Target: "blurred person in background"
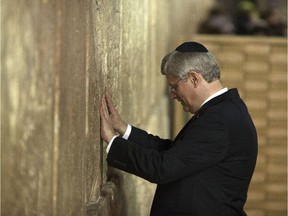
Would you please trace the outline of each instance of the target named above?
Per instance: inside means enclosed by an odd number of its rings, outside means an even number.
[[[225,10],[222,4],[218,3],[210,10],[208,15],[206,19],[200,24],[198,28],[198,32],[204,34],[229,34],[242,35],[265,36],[287,36],[287,23],[278,9],[279,5],[274,5],[273,7],[268,5],[264,6],[262,4],[262,10],[254,1],[250,0],[241,0],[237,5],[236,13],[232,13],[227,7]]]
[[[236,28],[236,34],[243,35],[260,35],[264,34],[264,30],[266,26],[266,22],[262,19],[261,18],[260,13],[254,3],[248,0],[242,0],[237,6],[237,10],[235,22]]]
[[[200,25],[198,29],[199,34],[200,33],[209,34],[234,34],[235,32],[235,27],[231,18],[225,11],[224,8],[219,5],[216,5],[211,9],[207,18]]]
[[[284,20],[280,13],[277,9],[270,9],[263,12],[262,17],[266,22],[265,31],[265,35],[270,36],[287,36],[287,24]]]

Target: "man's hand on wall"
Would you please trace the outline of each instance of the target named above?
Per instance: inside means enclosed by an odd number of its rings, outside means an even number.
[[[109,92],[107,90],[104,95],[106,99],[106,102],[110,117],[112,125],[113,125],[114,130],[118,132],[119,134],[123,136],[127,128],[127,123],[123,121],[118,111],[114,105],[113,106],[112,98]]]
[[[102,139],[107,143],[109,143],[113,136],[117,135],[116,134],[113,127],[112,122],[108,109],[106,101],[105,95],[103,95],[102,98],[100,109],[100,115],[101,123],[100,125],[101,127],[100,131]]]

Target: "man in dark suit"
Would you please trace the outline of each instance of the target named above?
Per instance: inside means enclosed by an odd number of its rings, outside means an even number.
[[[170,89],[172,98],[177,100],[182,104],[184,111],[195,114],[183,128],[174,140],[162,139],[125,123],[112,103],[111,97],[108,92],[103,96],[100,110],[101,122],[101,138],[108,143],[107,150],[108,154],[107,161],[109,165],[141,177],[151,182],[156,183],[157,187],[151,210],[151,216],[179,216],[183,215],[196,216],[241,216],[246,215],[243,208],[246,201],[248,188],[255,166],[257,155],[257,136],[255,127],[245,104],[239,96],[237,89],[228,89],[223,87],[220,81],[220,69],[212,54],[201,44],[194,42],[185,42],[162,59],[161,73],[166,76]]]

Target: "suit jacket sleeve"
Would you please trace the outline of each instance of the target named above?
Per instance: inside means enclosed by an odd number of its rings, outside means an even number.
[[[132,129],[131,133],[129,137],[129,140],[143,147],[143,148],[147,148],[154,149],[158,151],[166,150],[172,144],[172,140],[166,139],[161,139],[160,137],[149,134],[145,131],[135,127],[132,127]]]
[[[109,165],[114,167],[136,175],[150,181],[158,184],[171,182],[200,171],[214,165],[222,159],[223,159],[228,147],[228,134],[226,125],[218,113],[209,113],[196,120],[195,122],[191,122],[182,135],[174,142],[172,146],[165,150],[160,151],[156,148],[147,148],[147,146],[159,145],[159,138],[151,137],[145,132],[134,129],[134,130],[128,140],[118,137],[114,141],[107,158],[107,161]]]

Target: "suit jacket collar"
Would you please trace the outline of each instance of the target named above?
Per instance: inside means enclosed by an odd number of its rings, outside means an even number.
[[[205,113],[205,111],[221,102],[235,98],[240,97],[237,89],[235,88],[233,89],[231,89],[224,93],[212,99],[206,103],[195,113],[193,117],[196,115],[196,118],[198,118]]]
[[[235,98],[240,98],[238,91],[235,87],[234,89],[231,89],[224,93],[210,100],[201,107],[193,116],[185,125],[181,130],[174,140],[174,142],[181,137],[181,136],[190,125],[200,117],[210,108],[224,101],[229,100]]]

